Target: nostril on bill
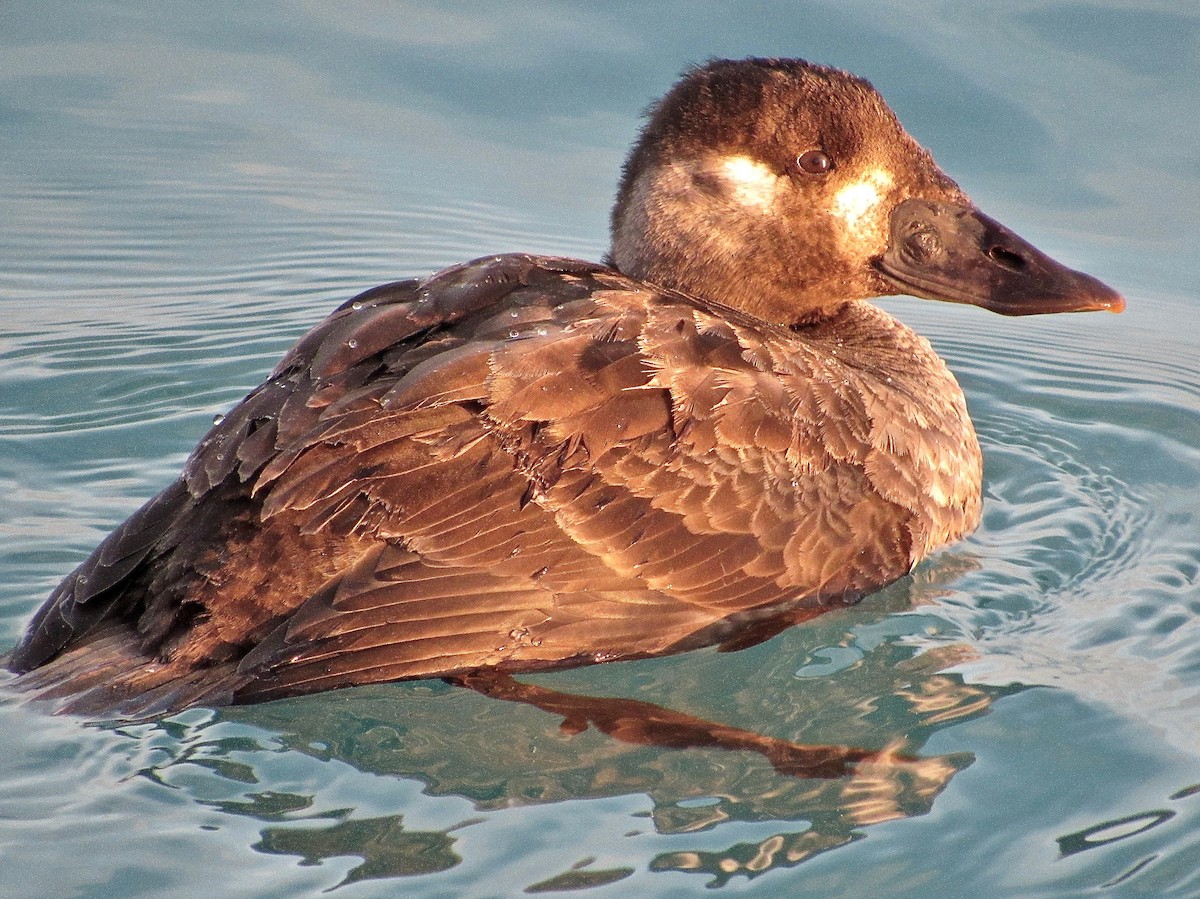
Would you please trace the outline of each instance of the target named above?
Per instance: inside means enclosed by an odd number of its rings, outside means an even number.
[[[999,246],[992,246],[987,253],[990,258],[998,264],[1013,271],[1022,271],[1027,265],[1025,258],[1018,254]]]

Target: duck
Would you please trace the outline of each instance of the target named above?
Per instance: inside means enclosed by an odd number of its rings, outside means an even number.
[[[932,553],[970,533],[981,520],[981,450],[958,382],[929,343],[870,300],[896,294],[967,304],[1008,315],[1123,309],[1124,298],[1101,281],[1062,265],[981,211],[910,135],[868,80],[798,58],[714,60],[689,69],[654,106],[621,171],[611,222],[611,249],[601,263],[528,254],[498,254],[368,290],[338,308],[287,352],[271,374],[202,438],[177,479],[120,525],[50,594],[5,662],[18,689],[65,712],[120,717],[160,716],[189,707],[253,703],[371,683],[525,672],[665,655],[702,647],[739,648],[862,598],[905,575]]]

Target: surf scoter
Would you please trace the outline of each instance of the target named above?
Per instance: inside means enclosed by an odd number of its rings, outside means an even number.
[[[624,167],[612,219],[612,247],[606,264],[532,255],[495,256],[370,290],[340,308],[297,343],[272,374],[206,435],[176,481],[114,531],[50,596],[7,661],[22,689],[82,713],[145,716],[192,706],[251,702],[378,681],[543,669],[752,642],[900,579],[927,554],[973,530],[981,512],[981,456],[959,385],[926,341],[866,299],[899,292],[1018,314],[1123,308],[1121,296],[1097,280],[1059,265],[980,211],[907,133],[869,83],[838,70],[787,58],[713,62],[689,71],[655,107]]]

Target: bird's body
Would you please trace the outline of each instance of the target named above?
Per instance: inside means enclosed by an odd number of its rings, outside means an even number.
[[[710,643],[747,643],[894,581],[936,548],[967,534],[979,520],[982,460],[960,388],[928,343],[862,297],[907,288],[941,296],[911,273],[918,264],[943,278],[946,261],[928,248],[955,238],[944,209],[974,208],[901,128],[865,82],[795,61],[753,60],[698,69],[664,100],[626,169],[614,223],[613,266],[523,255],[489,257],[418,280],[385,285],[348,302],[300,341],[270,376],[205,437],[176,481],[105,540],[47,601],[9,662],[29,690],[89,713],[153,714],[190,705],[248,702],[369,682],[497,670],[510,672],[670,653]],[[846,116],[844,91],[867,105],[865,124],[820,144],[824,161],[797,152],[816,141],[802,115],[726,144],[689,129],[697,104],[808,104],[824,89],[838,99],[815,117]],[[1118,305],[1104,286],[1074,272],[1055,310]],[[804,252],[788,253],[778,221],[790,226]],[[1015,291],[1005,282],[986,296],[1001,306]],[[672,229],[668,218],[690,206],[696,216]],[[879,151],[860,138],[883,129]],[[778,143],[786,155],[775,168],[769,151]]]

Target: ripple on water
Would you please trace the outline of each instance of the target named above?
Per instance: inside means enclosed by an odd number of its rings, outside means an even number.
[[[1180,676],[1200,663],[1197,575],[1200,570],[1200,493],[1200,377],[1179,346],[1137,339],[1137,333],[1101,338],[1103,331],[1050,321],[997,326],[985,344],[941,321],[923,325],[962,381],[985,454],[985,512],[981,528],[965,546],[983,557],[977,568],[962,579],[942,610],[983,654],[972,676],[1067,686],[1086,697],[1119,705],[1124,712],[1144,716],[1189,742],[1200,694]]]

